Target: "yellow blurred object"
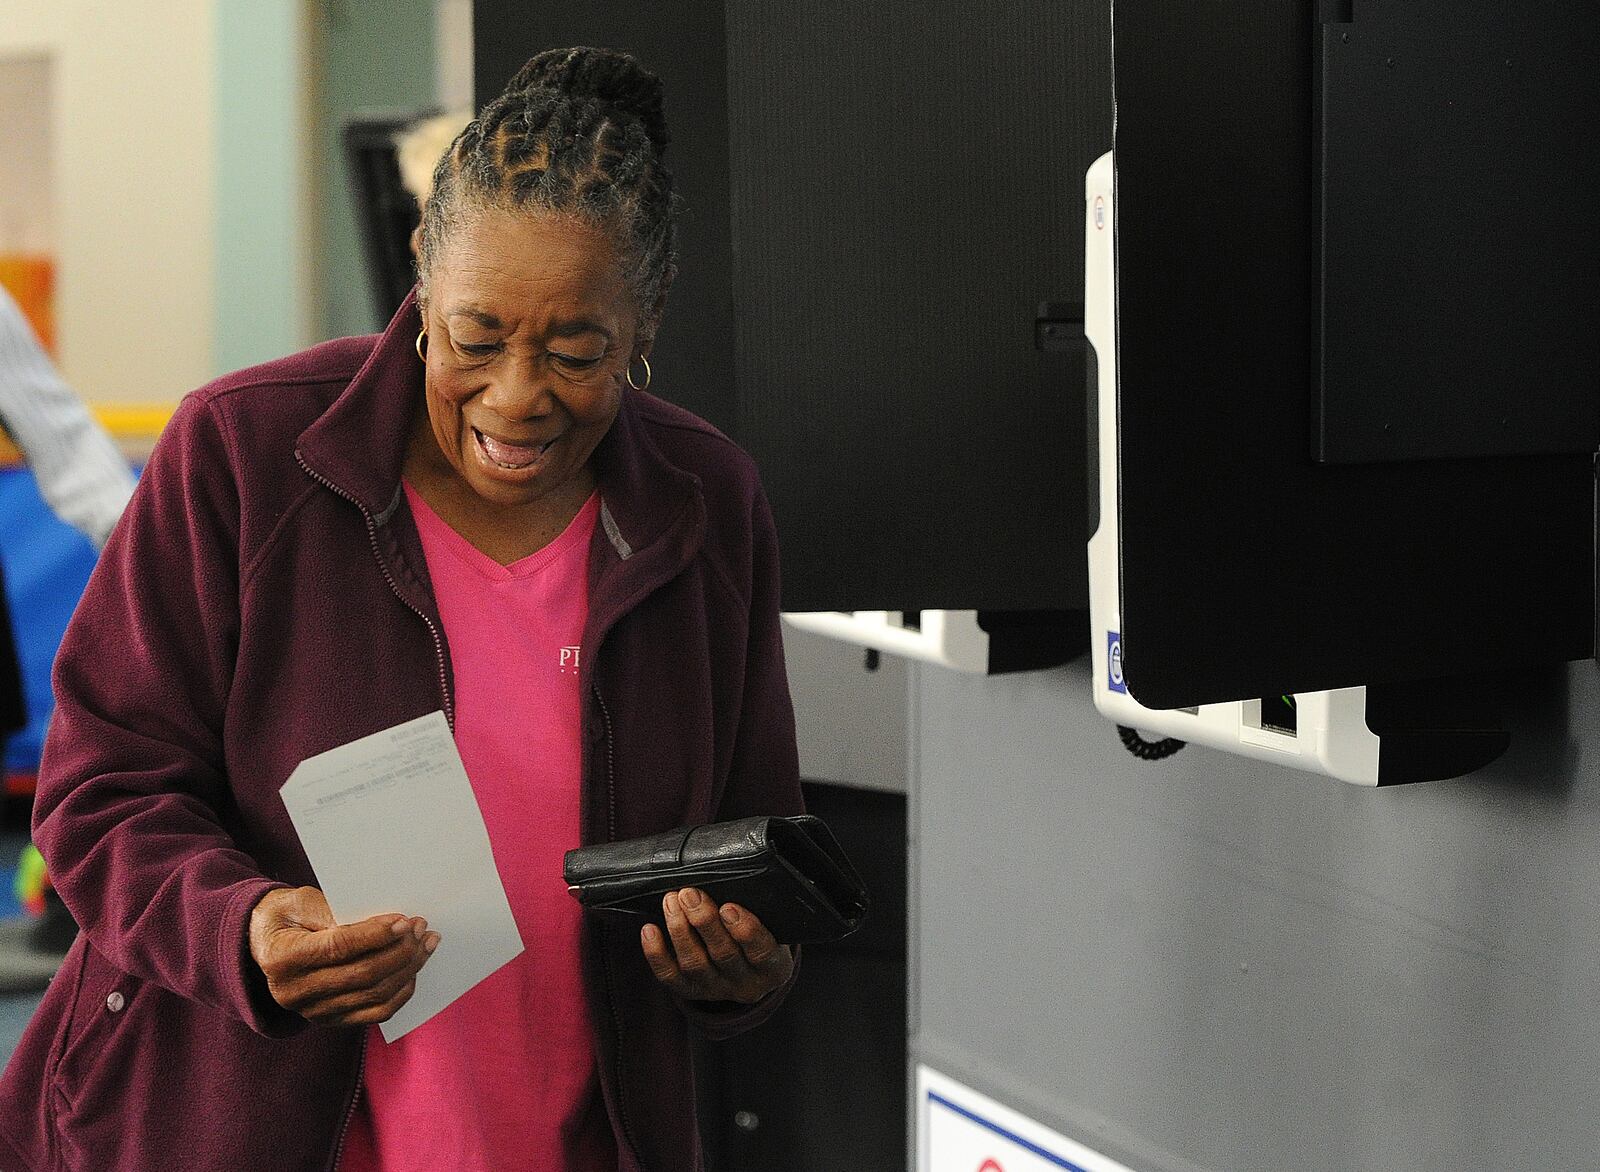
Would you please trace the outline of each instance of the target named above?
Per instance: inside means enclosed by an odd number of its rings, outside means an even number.
[[[140,404],[108,403],[91,406],[93,414],[114,438],[121,440],[154,440],[164,428],[177,407],[170,404]]]
[[[46,865],[37,848],[30,842],[19,857],[14,883],[14,893],[18,901],[31,916],[40,916],[45,912]]]
[[[47,351],[55,355],[54,280],[54,261],[49,255],[21,253],[0,253],[0,282],[14,298]]]

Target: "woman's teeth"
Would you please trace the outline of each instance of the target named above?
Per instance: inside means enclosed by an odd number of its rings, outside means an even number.
[[[515,445],[500,441],[474,429],[476,437],[486,456],[497,466],[510,470],[515,470],[529,466],[538,460],[555,441],[551,440],[539,446],[527,446]]]

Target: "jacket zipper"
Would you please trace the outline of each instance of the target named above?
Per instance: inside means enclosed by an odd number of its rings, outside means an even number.
[[[295,459],[305,473],[317,482],[358,508],[364,520],[373,554],[388,586],[398,599],[425,623],[432,637],[438,670],[438,678],[443,709],[453,734],[454,728],[453,701],[449,692],[442,638],[436,624],[423,612],[408,601],[401,592],[381,554],[376,535],[376,523],[367,508],[358,500],[310,468],[297,450]],[[356,1079],[338,1133],[329,1172],[337,1172],[338,1166],[361,1091],[368,1037],[368,1031],[363,1028]]]
[[[437,626],[429,616],[409,602],[400,591],[381,553],[376,536],[376,523],[367,508],[359,501],[311,469],[297,451],[296,459],[303,470],[317,482],[358,508],[365,522],[372,551],[386,582],[395,596],[425,623],[432,637],[435,651],[442,704],[450,729],[454,732],[454,718],[453,701],[449,692],[442,638]]]
[[[643,1172],[645,1167],[627,1115],[624,1098],[623,1043],[623,1023],[618,1003],[611,950],[602,943],[602,970],[606,988],[606,996],[616,1036],[615,1075],[617,1107],[624,1137],[638,1168]],[[602,715],[606,744],[607,807],[608,813],[608,837],[611,842],[616,840],[616,800],[615,796],[613,728],[609,710],[597,685],[591,683],[591,689]]]
[[[365,1058],[368,1042],[368,1030],[372,1027],[363,1027],[355,1086],[350,1097],[338,1134],[332,1160],[328,1168],[329,1172],[338,1172],[346,1139],[359,1099],[363,1083]]]
[[[601,711],[604,725],[607,751],[608,840],[615,841],[617,833],[614,776],[614,753],[611,718],[607,707],[597,685],[591,683],[591,688]]]

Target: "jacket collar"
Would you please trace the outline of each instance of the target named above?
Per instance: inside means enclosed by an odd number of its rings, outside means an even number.
[[[386,525],[403,501],[402,472],[414,414],[423,389],[423,369],[414,348],[422,320],[412,291],[375,343],[370,355],[337,400],[299,436],[297,453],[313,475],[359,505],[380,526]],[[637,569],[664,559],[674,573],[694,555],[705,537],[705,514],[699,478],[669,461],[650,437],[639,415],[649,397],[626,388],[618,416],[591,458],[602,500],[601,524],[597,529],[618,562],[627,563],[648,553]]]

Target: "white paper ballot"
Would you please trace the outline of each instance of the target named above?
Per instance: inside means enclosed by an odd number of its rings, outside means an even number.
[[[485,824],[443,712],[435,712],[305,759],[282,786],[281,795],[337,922],[347,924],[387,912],[423,917],[442,941],[420,972],[413,996],[380,1030],[389,1043],[423,1023],[524,950],[495,864]]]

